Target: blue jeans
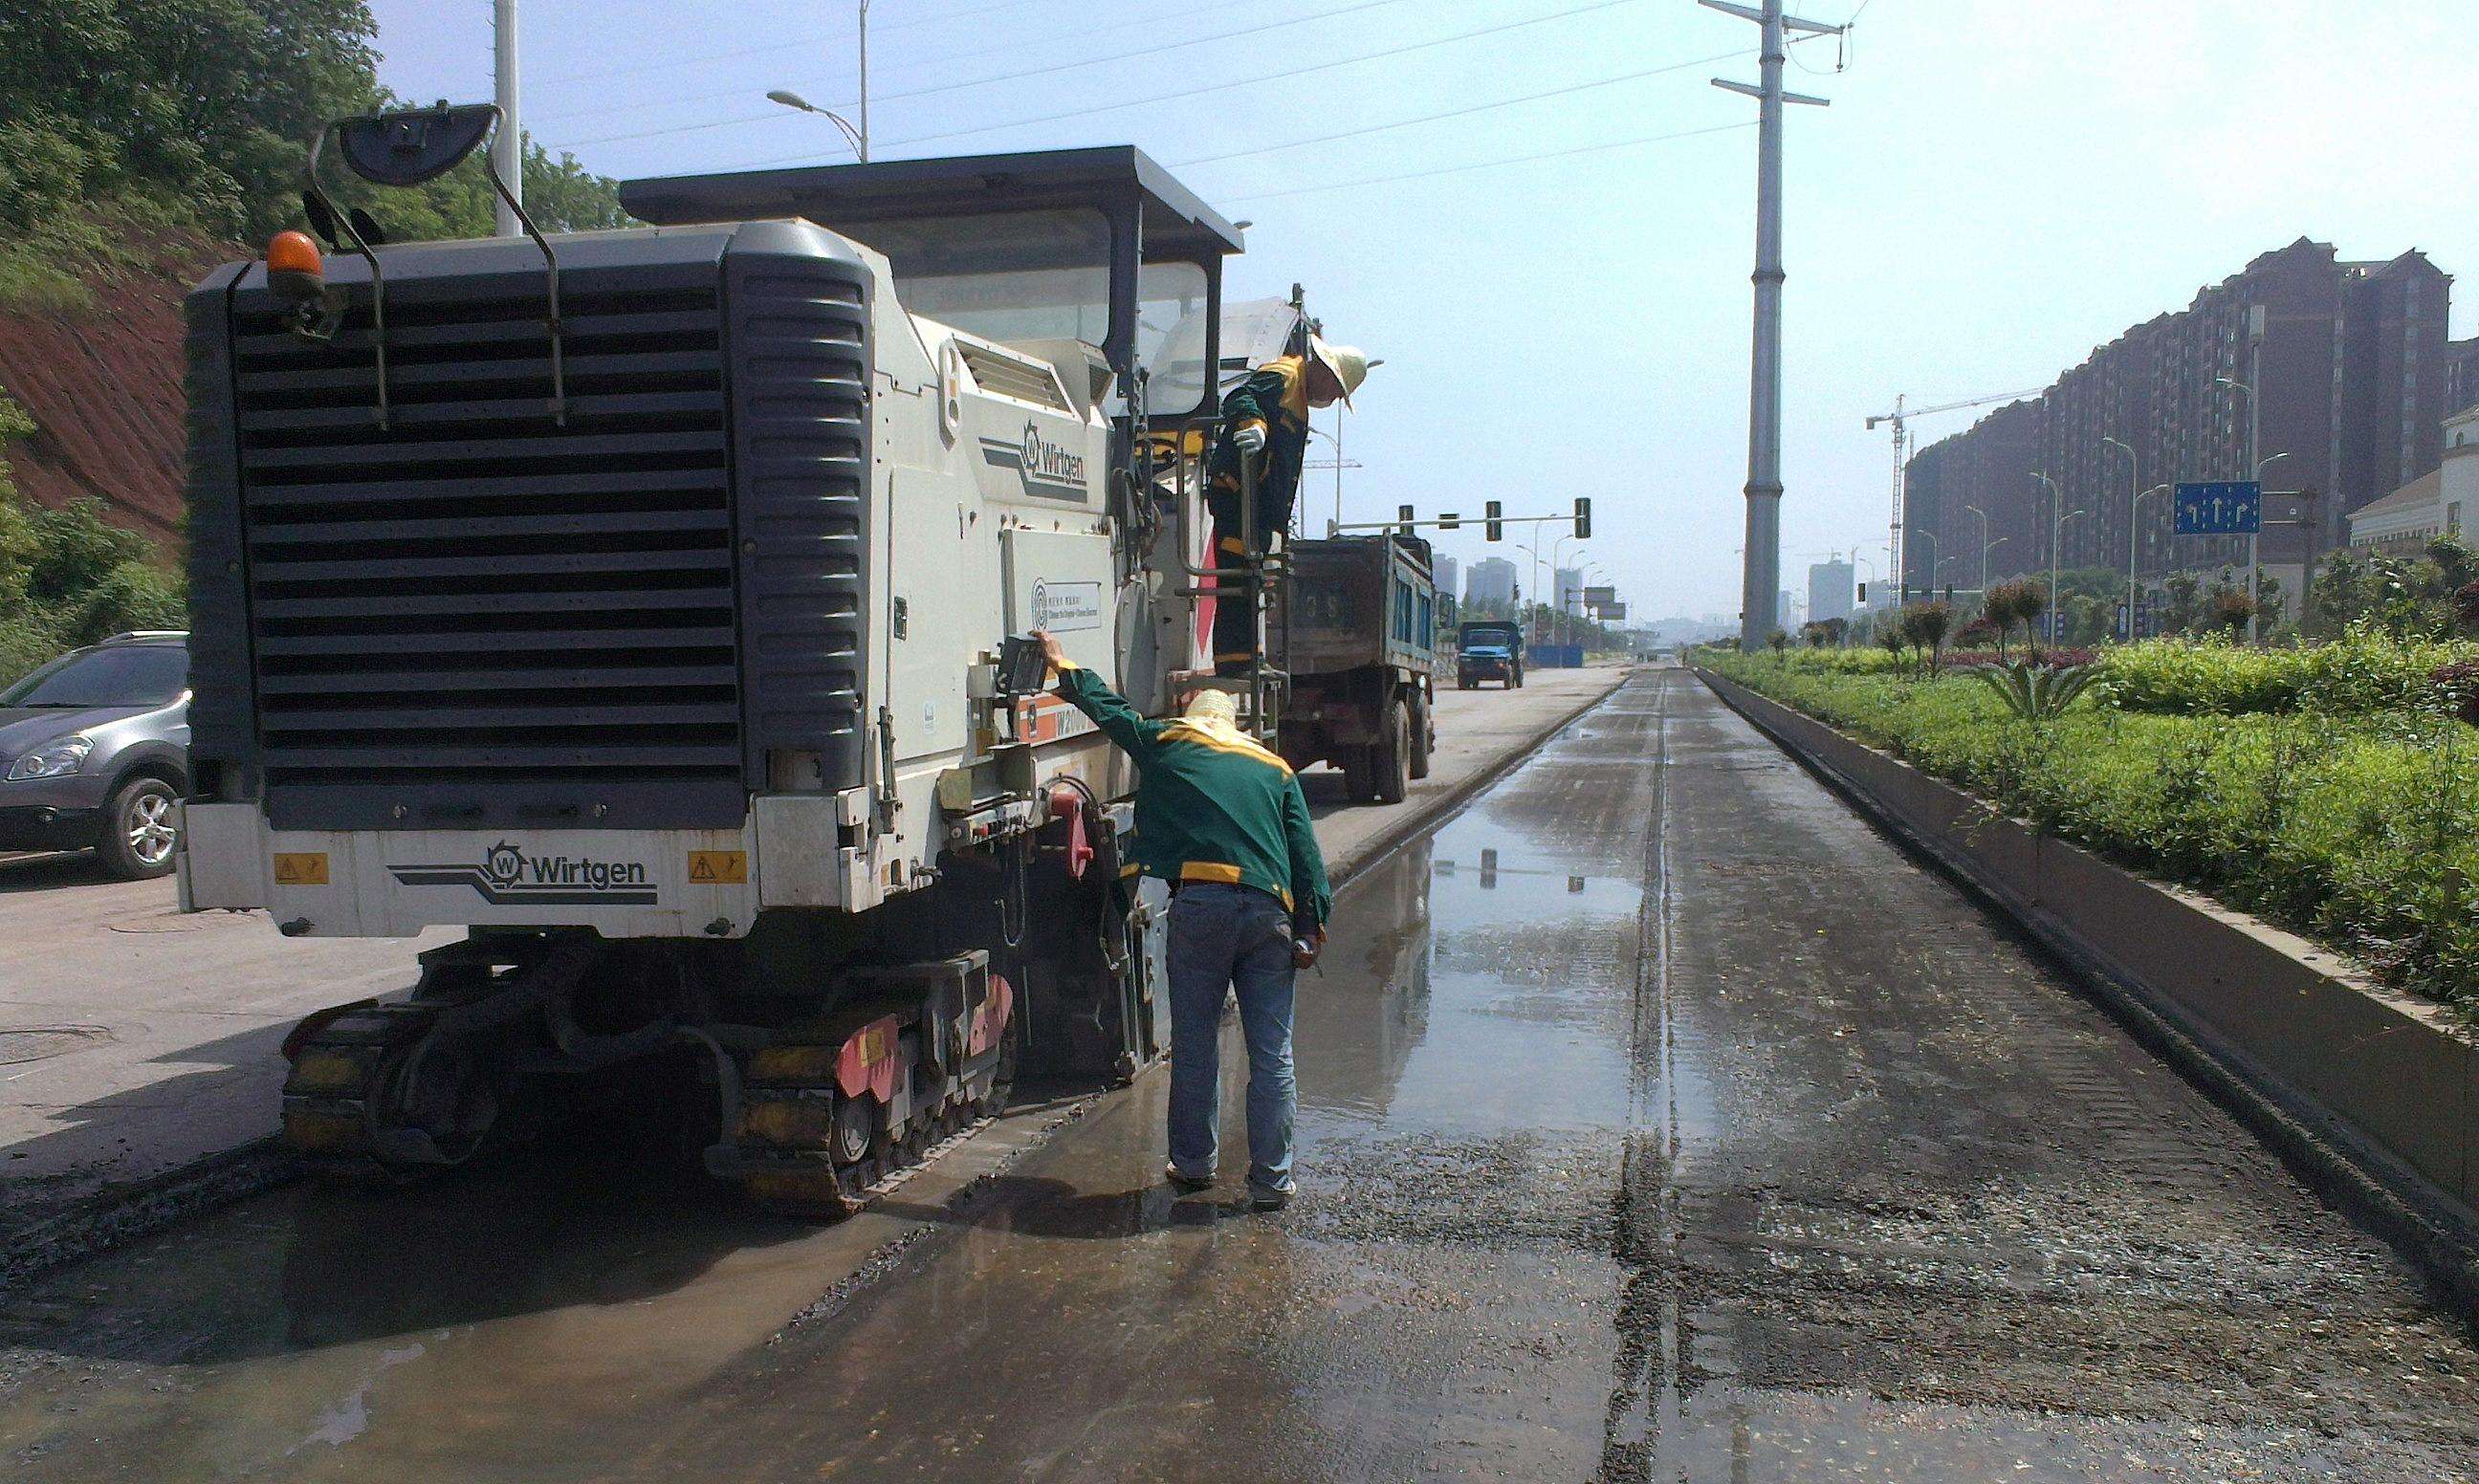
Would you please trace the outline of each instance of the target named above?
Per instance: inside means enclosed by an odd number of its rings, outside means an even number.
[[[1172,1029],[1168,1143],[1171,1162],[1183,1176],[1210,1180],[1215,1168],[1218,1116],[1218,1029],[1227,992],[1236,991],[1248,1056],[1247,1120],[1251,1188],[1291,1192],[1295,1094],[1291,1041],[1294,988],[1291,915],[1278,900],[1254,888],[1217,883],[1183,884],[1169,910],[1167,970]]]

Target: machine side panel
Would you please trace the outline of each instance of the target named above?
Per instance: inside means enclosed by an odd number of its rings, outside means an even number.
[[[869,631],[867,595],[873,521],[869,497],[872,402],[871,272],[847,244],[802,222],[768,222],[744,226],[725,259],[727,332],[733,371],[730,391],[748,776],[753,792],[766,787],[766,753],[777,750],[817,754],[821,786],[835,791],[864,782]]]
[[[238,461],[233,434],[234,407],[228,290],[243,269],[229,264],[211,274],[185,300],[189,565],[192,771],[202,791],[212,781],[243,788],[258,762]]]

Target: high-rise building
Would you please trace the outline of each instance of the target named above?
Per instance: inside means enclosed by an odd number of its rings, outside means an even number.
[[[2244,561],[2244,537],[2174,537],[2170,495],[2134,496],[2184,480],[2247,478],[2250,411],[2261,414],[2258,449],[2267,492],[2316,496],[2312,523],[2266,525],[2261,553],[2271,575],[2292,593],[2310,546],[2326,550],[2344,542],[2347,514],[2438,468],[2449,397],[2474,374],[2446,340],[2450,277],[2415,250],[2383,262],[2344,262],[2331,244],[2302,240],[2253,259],[2239,273],[2199,292],[2188,307],[2131,328],[2065,372],[2038,397],[2000,407],[1964,432],[1925,447],[1907,466],[1904,572],[1910,588],[1978,585],[1984,552],[1990,579],[2047,570],[2056,519],[2067,517],[2057,553],[2060,567],[2127,567],[2131,540],[2137,573],[2146,577]]]
[[[1554,570],[1553,606],[1561,613],[1572,613],[1577,608],[1583,584],[1582,569],[1562,567]]]
[[[2479,406],[2479,335],[2447,344],[2444,366],[2444,388],[2446,404],[2452,413]]]
[[[1490,557],[1475,563],[1467,577],[1466,601],[1468,608],[1505,608],[1513,603],[1516,590],[1517,564],[1503,558]]]
[[[1836,559],[1811,565],[1808,570],[1807,621],[1820,623],[1836,618],[1847,620],[1853,616],[1854,570],[1853,564]]]

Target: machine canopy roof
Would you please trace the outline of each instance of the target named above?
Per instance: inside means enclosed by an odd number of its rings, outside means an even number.
[[[1241,232],[1133,145],[648,178],[622,184],[621,203],[633,217],[662,225],[798,216],[868,243],[868,223],[927,217],[948,217],[1085,206],[1116,214],[1140,206],[1145,259],[1212,259],[1243,251]]]

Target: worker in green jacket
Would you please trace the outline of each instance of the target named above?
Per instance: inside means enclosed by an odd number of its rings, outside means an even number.
[[[1312,335],[1307,355],[1284,355],[1257,369],[1223,399],[1219,433],[1209,464],[1208,501],[1214,525],[1214,567],[1236,566],[1239,559],[1265,554],[1274,534],[1289,531],[1304,463],[1311,409],[1327,407],[1340,397],[1347,407],[1372,363],[1357,348],[1331,345]],[[1243,673],[1258,650],[1251,605],[1234,596],[1217,601],[1214,631],[1215,672],[1226,677]],[[1242,537],[1241,501],[1243,461],[1256,460],[1257,544],[1253,551]]]
[[[1236,993],[1248,1057],[1248,1188],[1258,1210],[1278,1210],[1291,1198],[1295,1092],[1291,1039],[1295,971],[1316,961],[1332,899],[1303,793],[1290,766],[1237,728],[1235,702],[1226,691],[1200,689],[1176,720],[1147,719],[1094,674],[1072,663],[1054,637],[1037,633],[1061,694],[1138,764],[1133,856],[1142,870],[1172,883],[1167,971],[1172,1026],[1168,1180],[1189,1193],[1210,1188],[1215,1179],[1218,1094],[1218,1029],[1226,997]]]

